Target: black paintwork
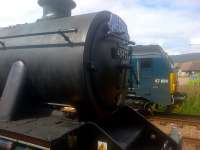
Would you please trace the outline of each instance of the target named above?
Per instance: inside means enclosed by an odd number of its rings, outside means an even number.
[[[110,117],[100,122],[80,122],[76,120],[68,119],[62,113],[56,112],[47,115],[48,109],[41,109],[41,111],[36,114],[28,117],[32,118],[11,122],[13,123],[0,123],[0,135],[10,135],[7,137],[11,137],[16,133],[15,137],[18,142],[14,142],[15,145],[19,144],[23,141],[27,142],[27,144],[23,150],[27,147],[31,147],[31,150],[43,150],[46,148],[53,150],[93,150],[97,149],[99,140],[100,141],[107,143],[108,150],[179,150],[179,145],[166,135],[155,127],[144,118],[129,107],[120,107],[117,112]],[[35,149],[35,146],[39,146],[44,148]],[[31,137],[31,142],[33,146],[30,145],[30,141],[28,137]],[[0,137],[0,143],[2,140]]]
[[[0,30],[0,40],[5,43],[6,48],[2,47],[0,54],[0,68],[1,72],[0,77],[0,92],[2,93],[9,71],[13,63],[19,60],[23,61],[27,69],[27,78],[25,91],[26,95],[25,101],[30,101],[31,106],[33,101],[37,103],[56,102],[66,104],[71,104],[80,109],[80,118],[85,120],[96,114],[96,116],[104,116],[104,113],[110,113],[116,109],[118,105],[125,87],[120,86],[126,75],[124,69],[119,67],[123,60],[128,60],[128,57],[112,57],[112,49],[117,49],[122,46],[121,51],[126,51],[126,46],[122,47],[124,42],[120,39],[109,39],[105,38],[110,29],[109,24],[111,18],[118,17],[109,12],[101,12],[97,13],[56,19],[42,20],[32,24],[19,25],[11,28],[5,28]],[[127,30],[125,24],[120,25],[125,29],[125,33],[120,37],[126,41],[128,41]],[[21,108],[29,106],[22,105]]]
[[[9,112],[5,115],[8,122],[0,122],[0,147],[11,147],[7,149],[30,149],[34,150],[38,149],[65,150],[93,150],[98,148],[97,145],[98,141],[102,141],[107,142],[109,150],[155,149],[154,150],[160,149],[167,150],[167,148],[177,149],[177,143],[160,131],[129,107],[121,106],[126,95],[127,71],[129,67],[129,58],[128,45],[133,43],[129,42],[129,37],[126,25],[119,17],[109,12],[101,12],[91,14],[53,19],[51,18],[44,18],[35,23],[16,26],[0,29],[0,92],[5,91],[7,97],[10,93],[11,98],[4,99],[1,103],[1,107],[8,106],[4,111]],[[51,109],[44,105],[49,102],[63,104],[70,104],[77,108],[78,113],[78,117],[74,120],[59,111],[55,113],[55,108]],[[23,62],[22,67],[15,67],[15,62]],[[164,149],[162,148],[167,141],[168,143]],[[15,110],[17,105],[20,107]],[[19,74],[15,69],[21,72]],[[58,18],[62,13],[58,15]],[[72,31],[71,29],[77,29]],[[17,80],[11,83],[15,79]]]

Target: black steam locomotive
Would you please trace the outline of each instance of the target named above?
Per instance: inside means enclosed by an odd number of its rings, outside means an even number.
[[[0,150],[23,150],[27,149],[32,150],[92,150],[99,149],[108,150],[157,149],[167,150],[170,149],[177,149],[177,143],[152,125],[141,116],[127,106],[123,105],[126,94],[127,84],[127,72],[130,67],[129,63],[130,55],[128,46],[135,43],[130,42],[126,24],[117,16],[108,11],[77,16],[71,16],[71,11],[76,5],[73,1],[59,0],[39,0],[39,4],[43,7],[44,13],[43,18],[38,20],[37,23],[20,25],[0,29],[0,91],[2,94],[0,102]]]

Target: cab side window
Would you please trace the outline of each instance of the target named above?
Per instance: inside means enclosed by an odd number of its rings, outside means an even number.
[[[152,68],[152,58],[144,58],[142,59],[141,60],[141,68],[143,69],[147,69]]]

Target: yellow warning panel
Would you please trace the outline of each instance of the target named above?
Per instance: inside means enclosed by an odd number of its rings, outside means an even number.
[[[98,150],[107,150],[107,143],[106,142],[98,141]]]

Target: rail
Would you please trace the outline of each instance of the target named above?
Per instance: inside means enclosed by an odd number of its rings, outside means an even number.
[[[183,127],[183,125],[194,126],[198,128],[200,131],[200,116],[185,115],[177,114],[171,113],[173,114],[160,113],[156,113],[152,116],[146,116],[147,119],[151,121],[156,120],[161,121],[159,122],[174,123],[179,125],[179,127]]]

